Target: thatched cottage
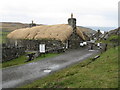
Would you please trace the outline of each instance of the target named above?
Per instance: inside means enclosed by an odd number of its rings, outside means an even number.
[[[71,18],[68,19],[68,24],[49,25],[44,25],[31,27],[27,28],[19,29],[15,30],[9,34],[8,35],[7,37],[9,38],[11,43],[13,43],[18,46],[23,46],[28,50],[39,50],[39,45],[41,44],[45,44],[46,50],[49,50],[54,48],[58,49],[56,48],[76,48],[80,47],[80,43],[89,39],[84,33],[83,33],[81,28],[76,26],[76,20],[77,19],[73,18],[73,14],[71,14]]]

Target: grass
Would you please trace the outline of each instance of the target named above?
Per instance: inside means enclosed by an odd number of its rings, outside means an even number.
[[[20,88],[117,88],[118,86],[118,47],[114,48],[112,48],[106,51],[105,53],[101,54],[100,58],[97,59],[93,62],[89,64],[88,63],[92,61],[92,59],[88,59],[82,62],[77,64],[70,67],[57,72],[45,77],[34,82],[30,84],[26,85]]]
[[[109,37],[109,41],[114,39],[115,40],[119,39],[118,38],[118,35],[113,35]]]
[[[59,55],[60,54],[54,53],[48,53],[50,54],[46,54],[44,58],[44,56],[40,56],[31,61],[27,62],[24,61],[28,59],[27,58],[25,55],[23,55],[15,59],[5,62],[2,63],[2,68],[10,67],[11,66],[24,64],[34,62],[45,58],[52,57]]]

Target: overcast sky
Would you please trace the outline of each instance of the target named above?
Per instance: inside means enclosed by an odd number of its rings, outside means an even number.
[[[1,6],[0,11],[0,22],[15,22],[30,23],[33,19],[35,23],[42,24],[49,24],[47,25],[56,24],[67,24],[67,20],[70,16],[71,13],[73,13],[75,18],[77,19],[77,25],[82,26],[108,26],[117,27],[118,25],[118,1],[120,0],[1,0],[0,5]]]

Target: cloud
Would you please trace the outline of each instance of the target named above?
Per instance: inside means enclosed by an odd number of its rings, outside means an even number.
[[[13,21],[24,22],[28,22],[28,23],[33,19],[38,23],[54,24],[61,23],[67,23],[68,16],[69,17],[70,17],[70,13],[73,12],[75,17],[77,18],[77,24],[80,25],[84,25],[88,26],[93,25],[110,26],[117,26],[117,21],[118,13],[117,15],[118,1],[120,0],[103,0],[105,1],[99,0],[2,0],[0,4],[1,8],[0,9],[0,14],[1,12],[0,18],[2,18],[2,21]]]

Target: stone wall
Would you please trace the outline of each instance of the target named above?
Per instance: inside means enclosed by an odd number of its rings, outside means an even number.
[[[81,37],[79,37],[78,33],[77,35],[75,31],[70,37],[68,41],[68,48],[75,49],[80,47],[80,43],[84,41],[84,39],[83,41]]]
[[[46,50],[46,51],[55,50],[56,49],[63,48],[64,47],[65,49],[66,45],[65,47],[66,43],[62,43],[61,41],[55,40],[14,40],[14,41],[13,43],[13,39],[10,43],[14,44],[17,46],[23,47],[26,49],[24,50],[38,51],[39,51],[39,45],[41,44],[45,44],[46,48],[45,46]],[[17,43],[18,44],[16,44],[16,43]]]
[[[23,54],[24,54],[25,50],[25,48],[23,47],[16,47],[12,45],[13,46],[8,45],[10,46],[4,45],[3,44],[2,51],[2,62],[5,62],[16,58]]]
[[[46,48],[45,46],[47,52],[48,51],[52,51],[52,49],[54,53],[55,51],[55,50],[63,48],[66,49],[66,47],[71,48],[75,49],[73,48],[79,48],[80,47],[80,43],[84,41],[85,40],[81,40],[83,39],[79,37],[78,34],[74,33],[69,37],[69,39],[64,42],[62,42],[58,40],[51,40],[47,39],[37,40],[24,40],[26,39],[22,40],[10,40],[9,43],[11,43],[15,45],[16,46],[24,47],[26,49],[24,50],[38,51],[39,51],[39,45],[41,44],[45,44]]]

